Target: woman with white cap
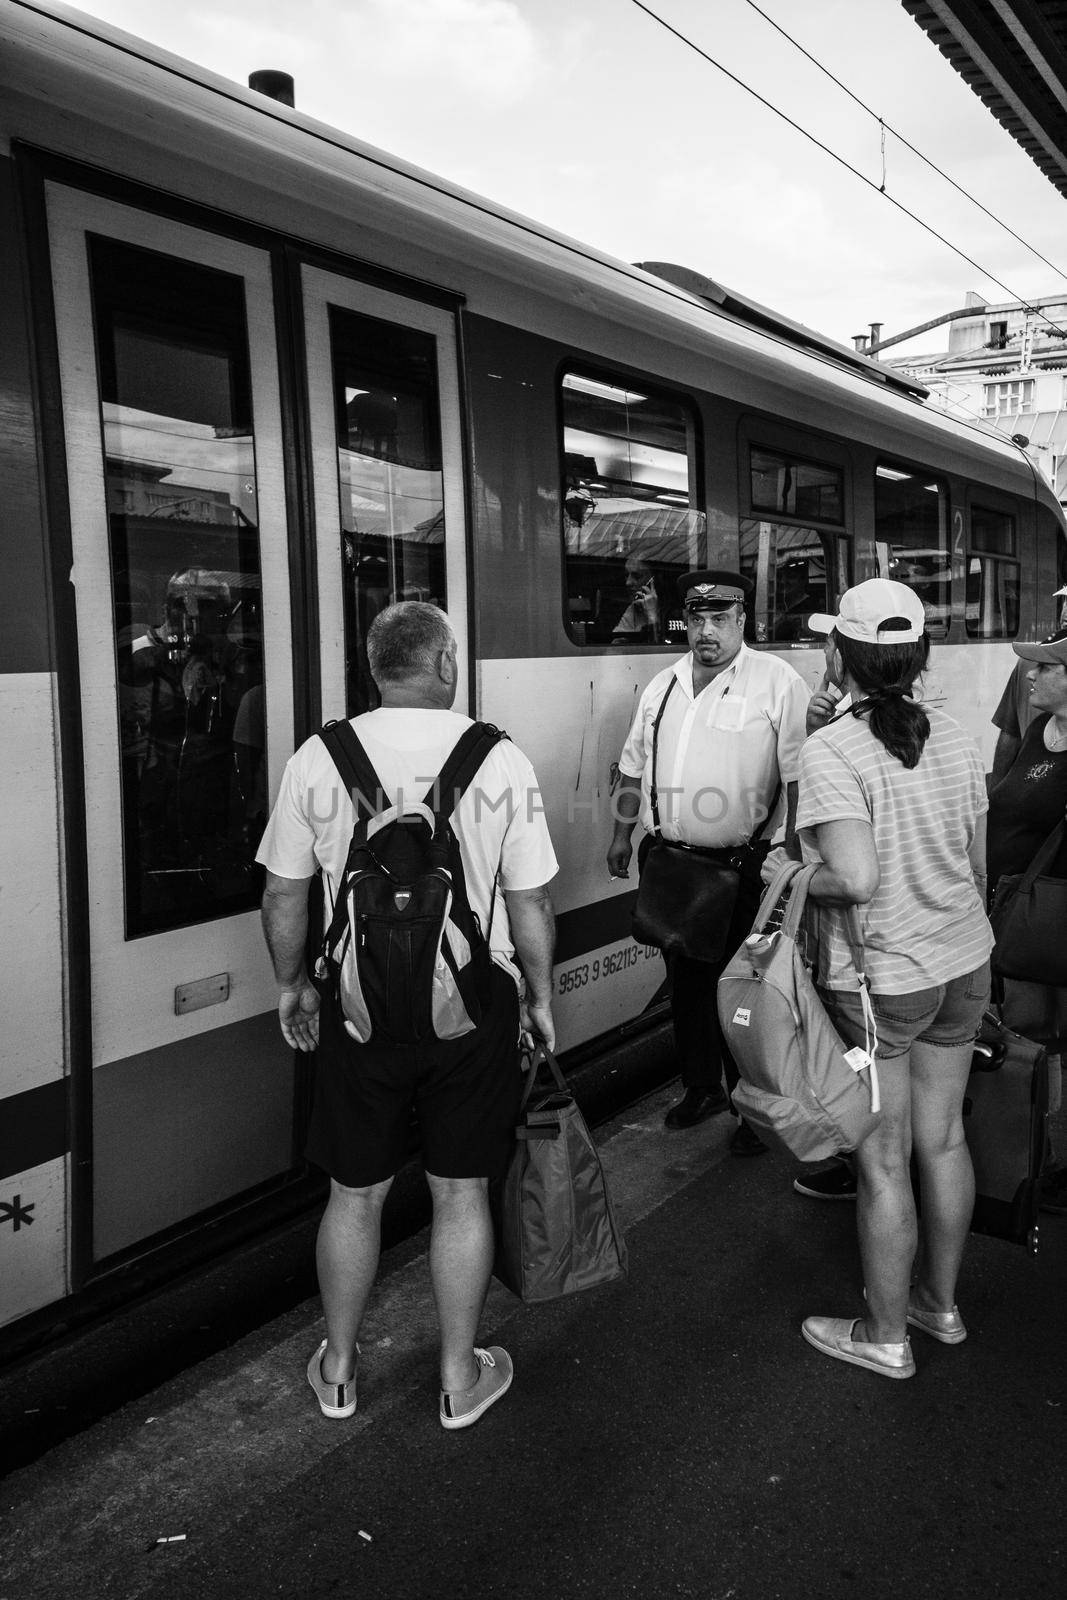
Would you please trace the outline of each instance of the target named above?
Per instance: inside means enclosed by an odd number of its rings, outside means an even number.
[[[984,909],[984,814],[987,808],[982,760],[974,742],[951,717],[915,696],[931,648],[922,603],[908,586],[874,578],[844,593],[837,616],[811,617],[812,629],[826,634],[827,679],[850,695],[851,707],[809,737],[801,753],[797,827],[805,857],[822,863],[811,881],[810,897],[819,903],[819,984],[832,1018],[846,1043],[864,1048],[864,1018],[847,936],[846,908],[859,906],[878,1041],[876,1051],[884,1112],[857,1152],[857,1224],[867,1300],[857,1318],[810,1317],[802,1325],[805,1339],[825,1354],[899,1380],[915,1374],[908,1325],[952,1345],[967,1337],[954,1293],[973,1208],[974,1181],[961,1118],[974,1038],[989,998],[989,956],[993,941]],[[914,1149],[922,1190],[921,1244],[908,1164]]]

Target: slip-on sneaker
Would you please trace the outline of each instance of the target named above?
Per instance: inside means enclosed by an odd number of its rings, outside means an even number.
[[[354,1414],[357,1408],[356,1379],[355,1373],[347,1382],[330,1384],[322,1378],[321,1363],[328,1342],[325,1338],[309,1359],[306,1378],[316,1395],[323,1415],[333,1419],[346,1418]]]
[[[834,1165],[810,1174],[799,1175],[793,1179],[793,1187],[796,1192],[806,1197],[829,1201],[855,1201],[857,1192],[856,1174],[850,1164],[842,1161],[835,1161]]]
[[[485,1411],[504,1395],[513,1381],[513,1363],[507,1352],[501,1347],[492,1346],[487,1349],[475,1348],[473,1352],[480,1368],[476,1384],[466,1391],[440,1392],[440,1421],[443,1428],[453,1430],[469,1427],[478,1421]]]
[[[863,1367],[892,1379],[904,1379],[914,1376],[916,1369],[909,1338],[900,1343],[879,1343],[853,1340],[852,1334],[860,1319],[839,1319],[809,1316],[802,1325],[802,1334],[808,1343],[828,1356]]]
[[[967,1331],[957,1307],[953,1306],[949,1312],[930,1311],[919,1307],[909,1302],[907,1310],[907,1322],[945,1344],[959,1344],[967,1338]]]

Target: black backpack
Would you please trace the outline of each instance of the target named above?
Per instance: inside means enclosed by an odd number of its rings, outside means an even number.
[[[507,734],[478,721],[463,733],[424,799],[386,807],[382,784],[349,721],[328,723],[319,733],[351,797],[355,818],[350,847],[315,973],[340,1009],[345,1030],[360,1043],[413,1044],[429,1038],[456,1039],[476,1029],[488,1007],[491,964],[489,944],[495,885],[485,935],[468,901],[459,847],[449,818],[491,749]]]

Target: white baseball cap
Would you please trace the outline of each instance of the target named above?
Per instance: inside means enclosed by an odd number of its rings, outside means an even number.
[[[835,630],[846,637],[869,644],[898,644],[916,642],[922,638],[926,624],[924,605],[911,588],[899,582],[882,578],[872,578],[846,591],[840,599],[838,615],[817,614],[809,616],[808,625],[814,632],[828,634]],[[905,621],[906,627],[887,627],[889,622]]]

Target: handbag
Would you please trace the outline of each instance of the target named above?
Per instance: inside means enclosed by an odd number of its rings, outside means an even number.
[[[718,986],[718,1010],[724,1037],[741,1076],[731,1095],[735,1108],[761,1134],[768,1134],[801,1160],[813,1162],[856,1149],[875,1127],[881,1112],[876,1062],[877,1032],[865,974],[862,933],[853,907],[847,915],[848,933],[862,998],[866,1032],[865,1047],[848,1047],[840,1037],[820,999],[800,947],[801,925],[810,880],[819,866],[786,861],[765,892],[751,932],[726,967]],[[780,927],[770,926],[782,896],[788,896]]]
[[[1043,875],[1052,864],[1067,837],[1067,819],[1057,825],[1042,844],[1025,874],[1002,875],[996,887],[990,919],[996,941],[992,957],[992,970],[1003,977],[1060,987],[1067,985],[1067,879]]]
[[[627,1247],[613,1210],[601,1162],[583,1116],[551,1052],[539,1043],[530,1057],[516,1131],[517,1143],[498,1198],[496,1276],[526,1303],[546,1301],[614,1281],[627,1273]],[[545,1066],[553,1083],[545,1090],[535,1090],[540,1067]]]
[[[1032,1254],[1037,1251],[1040,1175],[1046,1153],[1049,1100],[1048,1060],[1045,1049],[1006,1026],[993,1009],[985,1014],[974,1050],[963,1106],[963,1123],[975,1175],[975,1202],[971,1230],[1021,1244]]]
[[[658,947],[665,955],[675,954],[710,964],[723,958],[740,885],[744,845],[731,850],[706,850],[661,837],[656,777],[659,727],[676,680],[672,675],[653,725],[650,806],[654,833],[642,845],[638,891],[632,915],[632,934],[637,942]],[[781,786],[766,818],[774,815]]]

